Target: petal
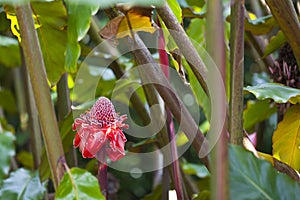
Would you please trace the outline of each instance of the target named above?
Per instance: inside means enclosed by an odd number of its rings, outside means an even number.
[[[124,150],[122,151],[117,150],[119,149],[114,150],[110,148],[108,148],[107,147],[106,152],[110,160],[113,161],[113,162],[118,160],[125,156],[125,154]]]
[[[82,153],[83,158],[92,158],[95,156],[91,154],[90,151],[85,148],[83,148]]]
[[[127,141],[123,133],[120,129],[118,129],[114,132],[113,137],[110,138],[110,147],[106,149],[106,152],[109,158],[113,161],[115,161],[121,159],[125,154],[124,148],[125,144],[126,140]]]
[[[77,132],[73,141],[73,144],[76,149],[79,145],[81,140],[81,139],[78,133]]]
[[[107,140],[104,133],[100,130],[99,132],[99,129],[96,129],[97,132],[93,132],[96,130],[90,130],[89,136],[88,136],[84,145],[84,150],[90,154],[94,157],[95,155],[101,148],[106,142]]]

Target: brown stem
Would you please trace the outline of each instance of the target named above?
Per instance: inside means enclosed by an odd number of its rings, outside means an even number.
[[[26,64],[29,73],[34,95],[35,102],[36,102],[42,129],[42,132],[47,154],[47,157],[50,165],[50,169],[54,185],[56,189],[60,181],[61,172],[57,171],[57,163],[60,158],[64,157],[64,154],[62,144],[56,119],[53,105],[52,103],[46,76],[45,67],[41,50],[36,30],[35,31],[34,22],[32,16],[32,11],[29,3],[16,6],[16,14],[19,24],[23,50]]]
[[[180,127],[187,136],[190,141],[193,141],[192,145],[195,149],[199,153],[207,149],[207,145],[206,140],[203,134],[202,134],[194,120],[185,106],[179,98],[171,85],[164,75],[159,65],[155,61],[148,50],[145,45],[137,35],[135,35],[136,42],[135,44],[132,42],[131,46],[136,45],[138,46],[137,50],[134,50],[134,54],[136,59],[136,62],[140,65],[146,64],[147,65],[151,64],[151,66],[139,67],[140,71],[140,74],[144,74],[146,79],[148,83],[157,83],[154,86],[172,113],[176,120],[180,123]],[[209,164],[207,156],[200,159],[206,167],[209,168]]]

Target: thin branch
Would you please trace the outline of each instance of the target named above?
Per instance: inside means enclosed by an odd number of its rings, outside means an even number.
[[[287,40],[292,48],[296,59],[298,64],[298,68],[300,69],[300,37],[295,36],[295,33],[297,36],[300,32],[300,24],[295,9],[291,0],[265,0],[268,5],[270,9],[272,14],[279,25],[284,35],[286,36]]]
[[[33,92],[38,111],[41,124],[43,137],[46,149],[48,161],[49,161],[54,186],[56,189],[60,181],[61,175],[61,171],[57,170],[57,162],[61,159],[59,158],[64,158],[64,154],[62,144],[56,119],[53,105],[51,99],[48,85],[46,76],[45,67],[41,50],[38,38],[37,33],[34,27],[34,22],[32,16],[32,11],[29,3],[16,7],[16,15],[19,23],[22,40],[22,44],[26,65],[28,69],[33,90]]]
[[[190,40],[182,27],[179,23],[177,19],[168,5],[167,4],[162,7],[160,7],[156,8],[157,12],[165,24],[168,29],[171,29],[170,33],[178,46],[181,52],[188,62],[193,72],[204,90],[208,95],[208,89],[206,84],[207,74],[207,70],[204,63],[200,57],[197,51]]]

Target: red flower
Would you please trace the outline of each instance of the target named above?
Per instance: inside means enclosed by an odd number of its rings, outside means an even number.
[[[92,158],[96,157],[98,153],[103,153],[107,155],[113,161],[119,160],[121,158],[125,155],[124,148],[125,142],[127,141],[125,136],[120,128],[128,128],[128,124],[122,123],[127,119],[126,115],[119,116],[115,111],[114,107],[110,100],[105,97],[100,97],[93,106],[90,111],[87,111],[86,114],[81,114],[80,117],[75,119],[73,125],[73,131],[77,130],[76,136],[73,141],[73,144],[75,148],[79,147],[83,157],[86,158]]]

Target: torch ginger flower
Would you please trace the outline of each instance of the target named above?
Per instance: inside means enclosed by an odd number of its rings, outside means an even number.
[[[87,111],[86,114],[81,114],[80,117],[75,119],[72,128],[74,131],[77,130],[73,143],[74,147],[76,148],[78,147],[84,158],[92,158],[100,156],[101,153],[108,156],[111,161],[117,161],[125,155],[124,148],[125,143],[127,140],[125,136],[122,131],[122,128],[128,128],[128,124],[122,123],[127,119],[127,115],[123,115],[119,116],[115,111],[114,107],[110,100],[105,97],[100,97],[95,103],[92,107],[90,111]]]

